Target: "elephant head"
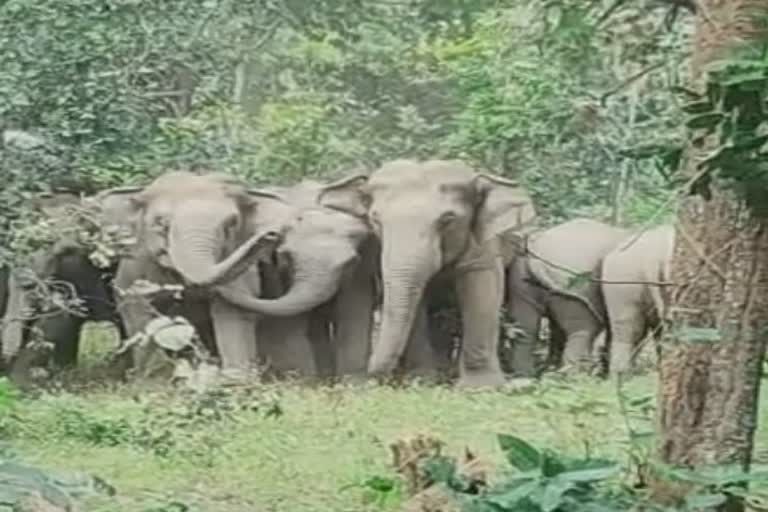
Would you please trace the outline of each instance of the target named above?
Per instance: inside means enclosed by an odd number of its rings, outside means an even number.
[[[330,300],[337,292],[344,279],[360,260],[362,251],[371,234],[364,221],[352,215],[323,207],[318,197],[327,189],[334,187],[338,184],[324,185],[310,180],[306,180],[293,187],[273,190],[282,199],[264,207],[253,222],[281,223],[285,230],[283,242],[276,252],[276,267],[289,276],[288,288],[285,293],[274,299],[246,296],[230,289],[219,290],[224,298],[240,307],[253,311],[274,316],[290,316],[306,312]]]
[[[244,271],[257,258],[272,251],[282,238],[280,231],[267,229],[250,233],[247,220],[254,215],[262,201],[280,199],[273,194],[262,191],[250,191],[232,175],[213,173],[200,175],[182,171],[173,171],[160,176],[147,187],[129,187],[110,190],[101,196],[101,200],[119,203],[114,197],[123,199],[121,208],[111,204],[112,210],[123,211],[125,216],[131,219],[139,241],[139,250],[145,252],[160,266],[179,274],[187,284],[202,286],[212,286],[231,280]]]
[[[514,181],[476,172],[460,161],[431,160],[427,161],[397,160],[385,164],[368,177],[362,175],[350,178],[325,191],[320,200],[329,206],[366,218],[381,244],[381,269],[384,295],[379,339],[374,348],[369,369],[374,374],[392,372],[403,353],[428,281],[441,269],[471,262],[464,261],[471,248],[484,247],[500,236],[520,229],[535,217],[532,201],[525,190]]]

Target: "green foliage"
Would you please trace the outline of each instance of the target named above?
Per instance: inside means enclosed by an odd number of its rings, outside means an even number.
[[[455,469],[443,463],[439,466],[442,471],[434,471],[435,464],[425,466],[431,478],[448,486],[461,497],[462,510],[469,512],[504,511],[557,512],[585,510],[606,510],[610,502],[598,494],[598,486],[619,473],[621,467],[612,461],[593,458],[574,458],[558,454],[549,449],[539,450],[519,437],[505,434],[498,437],[499,444],[509,463],[517,472],[495,483],[478,496],[455,476]]]
[[[327,177],[396,157],[462,157],[498,174],[523,175],[544,215],[553,221],[584,214],[640,223],[652,215],[664,184],[652,161],[627,161],[623,149],[673,141],[678,121],[669,87],[680,81],[676,74],[687,31],[659,31],[665,12],[652,2],[634,2],[609,12],[614,2],[445,0],[386,1],[334,0],[306,3],[289,0],[183,0],[166,4],[145,0],[8,0],[0,8],[0,128],[26,131],[44,141],[34,148],[0,147],[0,177],[6,186],[0,195],[0,242],[15,231],[30,193],[54,187],[68,187],[89,192],[108,185],[141,182],[169,167],[213,168],[245,176],[255,182],[287,182],[303,176]]]
[[[691,183],[691,176],[675,176],[674,182],[678,185],[687,185],[686,193],[697,194],[707,198],[711,197],[711,184],[716,177],[739,195],[756,215],[763,217],[768,216],[768,204],[765,200],[768,189],[768,168],[766,164],[765,146],[768,141],[765,128],[768,117],[766,110],[768,103],[768,63],[764,40],[756,43],[741,44],[726,58],[709,64],[705,70],[707,82],[704,92],[699,93],[685,89],[679,90],[688,101],[681,108],[688,116],[684,123],[689,132],[689,143],[696,146],[712,135],[716,138],[717,146],[703,159],[696,163],[696,173]],[[670,174],[679,170],[684,163],[681,159],[684,149],[683,145],[668,145],[648,149],[647,154],[657,156]]]
[[[283,414],[279,404],[274,398],[250,393],[233,393],[226,390],[212,390],[202,393],[197,393],[180,402],[173,408],[162,407],[159,403],[149,403],[131,415],[117,415],[105,414],[68,404],[57,407],[55,424],[42,432],[37,432],[35,426],[17,422],[9,428],[11,434],[37,435],[64,440],[75,441],[94,446],[109,447],[125,446],[148,452],[160,458],[191,458],[201,464],[211,465],[217,454],[220,441],[205,433],[205,427],[220,422],[233,422],[237,414],[250,412],[258,414],[265,418],[275,418]]]

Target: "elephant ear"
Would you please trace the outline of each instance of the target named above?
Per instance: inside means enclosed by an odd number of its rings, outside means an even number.
[[[146,204],[146,199],[143,193],[145,188],[141,186],[125,186],[106,190],[83,200],[83,205],[87,208],[92,209],[95,217],[99,219],[99,224],[103,226],[116,226],[123,230],[128,229],[134,234],[137,230],[137,224],[141,213]]]
[[[326,207],[359,217],[366,217],[370,203],[370,199],[365,189],[368,180],[368,176],[363,174],[357,174],[352,176],[346,177],[325,186],[319,191],[317,202],[322,206]]]
[[[475,186],[479,199],[479,203],[473,229],[475,237],[481,244],[496,236],[502,235],[507,233],[524,234],[532,228],[537,216],[533,203],[527,191],[517,181],[486,174],[480,174],[475,177]]]
[[[286,224],[291,212],[291,207],[282,194],[278,190],[268,188],[264,189],[248,189],[244,212],[247,233],[254,234],[261,231],[270,229],[281,230]]]
[[[130,211],[135,214],[145,206],[146,202],[146,198],[143,194],[145,186],[126,186],[124,187],[117,187],[106,190],[100,193],[94,198],[96,203],[104,205],[114,206],[116,210]]]

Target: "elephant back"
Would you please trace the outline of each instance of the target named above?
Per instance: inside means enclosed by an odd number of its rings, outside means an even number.
[[[602,303],[599,283],[600,275],[600,266],[604,257],[622,240],[628,235],[629,231],[594,220],[585,218],[578,218],[537,233],[529,237],[528,250],[528,263],[530,275],[546,288],[582,300],[601,321],[605,321],[605,311]]]

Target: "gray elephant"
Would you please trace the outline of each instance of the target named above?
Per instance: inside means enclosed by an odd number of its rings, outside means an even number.
[[[502,305],[504,264],[512,257],[502,249],[517,246],[517,236],[535,219],[535,211],[528,193],[514,181],[476,172],[464,162],[453,160],[396,160],[384,164],[369,176],[358,176],[325,191],[320,199],[325,205],[366,218],[381,244],[380,262],[383,287],[382,315],[379,338],[374,346],[369,363],[369,372],[374,375],[390,374],[397,367],[405,351],[428,284],[440,274],[450,276],[460,305],[462,320],[462,337],[458,386],[463,387],[497,386],[504,382],[497,351],[499,332],[499,311]],[[511,236],[511,243],[503,243],[503,235]]]
[[[670,264],[674,248],[675,234],[673,225],[662,225],[650,230],[633,234],[625,238],[604,258],[601,271],[603,282],[602,291],[607,310],[609,322],[609,370],[612,376],[630,371],[633,357],[640,341],[650,333],[660,334],[659,328],[665,313],[665,305],[659,283],[670,282]]]
[[[261,284],[256,262],[261,258],[270,256],[282,238],[280,231],[272,228],[258,213],[261,204],[280,198],[263,191],[252,191],[233,176],[217,173],[201,174],[179,171],[163,174],[146,187],[128,187],[110,190],[102,194],[102,199],[123,203],[129,225],[133,225],[137,242],[129,255],[121,259],[114,283],[120,295],[119,309],[129,336],[141,331],[157,312],[184,312],[207,341],[214,343],[224,371],[239,377],[256,363],[255,317],[252,312],[243,310],[221,298],[217,292],[259,296]],[[131,289],[140,279],[161,285],[185,285],[183,300],[178,302],[172,293],[162,293],[152,296],[130,294]],[[140,374],[147,375],[152,372],[151,354],[136,349],[133,354],[133,363]]]
[[[260,354],[268,358],[275,369],[282,371],[294,370],[306,376],[365,376],[376,298],[376,257],[378,250],[367,225],[360,218],[322,206],[319,197],[326,188],[337,184],[326,185],[310,180],[305,180],[294,186],[267,189],[281,199],[262,203],[258,215],[269,218],[270,223],[280,226],[284,233],[284,240],[272,260],[261,262],[264,298],[229,288],[219,290],[222,297],[234,305],[261,314],[258,324]]]
[[[122,324],[116,311],[111,282],[114,275],[115,264],[100,269],[89,259],[89,251],[78,242],[72,231],[72,213],[66,208],[80,205],[80,196],[70,193],[55,193],[37,196],[36,201],[38,206],[61,235],[50,247],[37,250],[29,256],[27,265],[8,271],[5,276],[6,300],[3,306],[2,334],[3,358],[8,363],[15,357],[31,338],[31,329],[38,329],[43,338],[53,344],[52,362],[59,367],[75,366],[78,358],[80,334],[85,321],[112,321],[122,334]],[[35,299],[34,289],[39,281],[51,284],[54,292],[62,295],[72,304],[64,307],[45,301],[46,307]],[[76,308],[71,299],[77,299],[79,303]]]
[[[564,364],[583,368],[591,364],[592,344],[607,322],[601,296],[598,272],[603,258],[621,240],[628,234],[627,230],[584,218],[578,218],[530,235],[527,244],[527,254],[514,259],[508,270],[508,311],[524,333],[513,344],[511,367],[514,373],[522,377],[532,377],[535,372],[534,347],[538,339],[541,320],[544,316],[549,318],[552,337],[550,348],[552,362],[557,363],[561,352]]]
[[[263,315],[258,322],[260,354],[268,358],[274,368],[283,371],[297,370],[302,375],[361,377],[366,375],[372,339],[374,311],[377,305],[377,276],[379,245],[367,224],[358,217],[323,206],[320,197],[325,190],[334,189],[349,179],[326,185],[307,179],[294,186],[267,189],[280,197],[281,201],[265,202],[259,212],[284,228],[284,241],[277,251],[275,261],[261,263],[264,298],[238,296],[230,291],[222,293],[223,297],[234,304]],[[424,310],[405,359],[404,370],[412,374],[429,375],[436,363],[422,347],[429,334]]]

